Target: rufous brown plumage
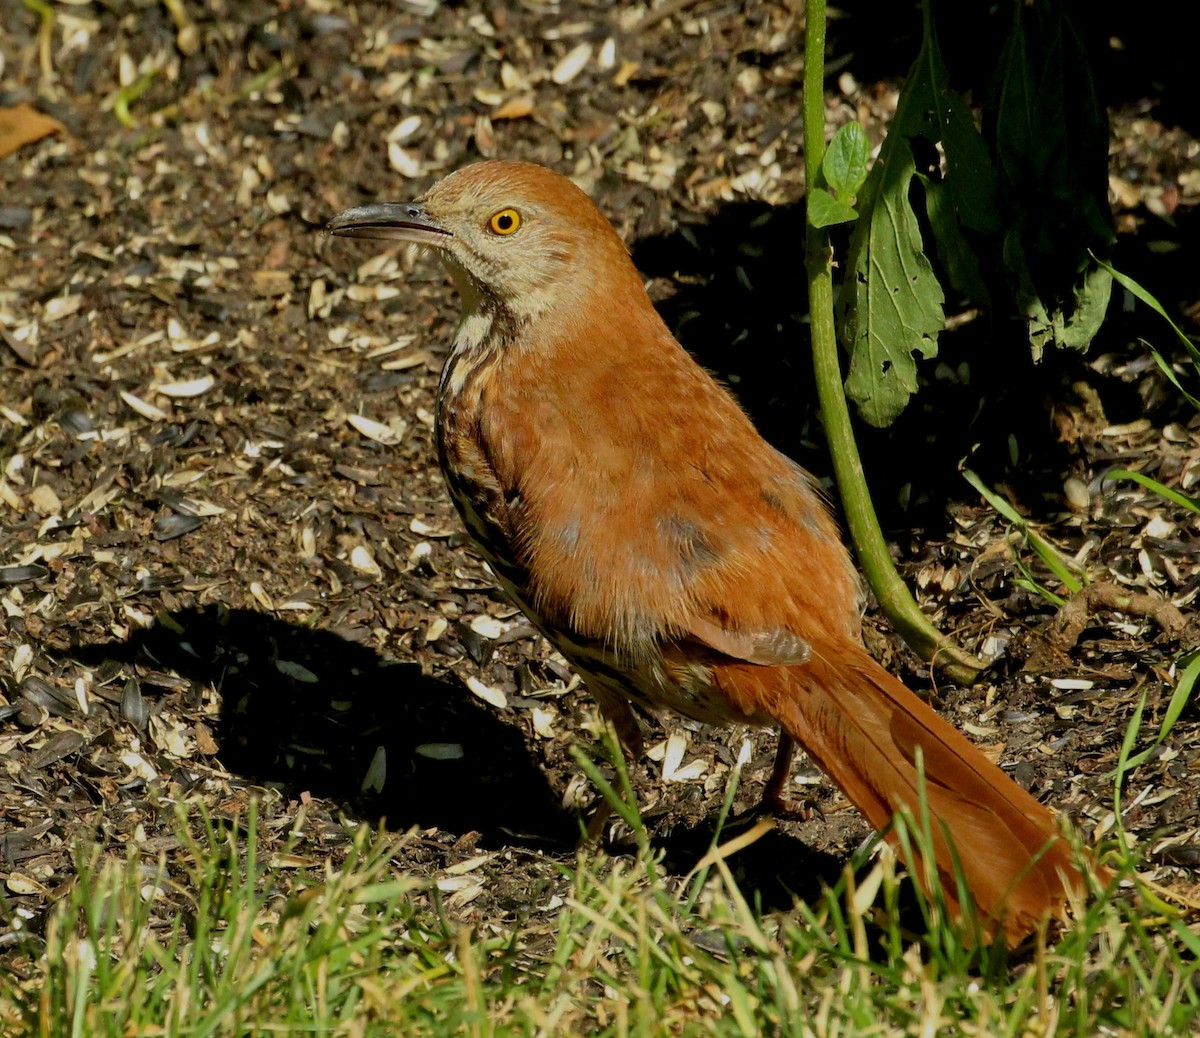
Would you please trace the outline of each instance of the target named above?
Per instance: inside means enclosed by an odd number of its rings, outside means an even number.
[[[1052,814],[872,658],[862,645],[859,580],[811,475],[763,441],[733,398],[686,353],[660,319],[620,238],[582,190],[565,177],[533,164],[491,161],[446,176],[417,203],[368,205],[342,213],[328,227],[336,235],[418,242],[438,249],[462,297],[463,317],[439,382],[436,430],[440,461],[453,501],[504,589],[579,672],[630,752],[640,751],[639,726],[629,704],[673,710],[702,722],[779,725],[785,745],[769,791],[777,797],[786,779],[791,739],[801,745],[877,829],[887,830],[897,810],[919,811],[918,758],[922,760],[937,868],[955,911],[955,854],[989,937],[1000,929],[1015,944],[1046,915],[1058,915],[1082,879]]]

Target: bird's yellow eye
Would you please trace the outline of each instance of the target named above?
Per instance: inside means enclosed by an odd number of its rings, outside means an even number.
[[[518,230],[521,224],[520,214],[514,209],[506,208],[496,213],[490,217],[488,225],[492,233],[503,236],[511,235]]]

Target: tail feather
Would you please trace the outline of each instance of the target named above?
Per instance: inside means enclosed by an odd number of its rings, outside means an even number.
[[[1019,943],[1046,915],[1061,916],[1070,891],[1083,886],[1069,846],[1050,811],[1007,776],[965,737],[857,646],[847,646],[836,659],[817,657],[804,667],[780,668],[733,667],[727,677],[744,697],[748,692],[809,754],[876,829],[888,829],[896,812],[904,809],[921,818],[922,794],[931,824],[930,838],[943,890],[952,910],[957,911],[956,863],[983,918],[989,941],[1002,928],[1009,944]],[[924,789],[919,789],[918,757],[924,774]],[[908,862],[920,878],[922,869]]]

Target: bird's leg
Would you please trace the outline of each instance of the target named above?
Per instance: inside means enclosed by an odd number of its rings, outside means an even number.
[[[612,815],[612,808],[607,800],[601,800],[588,820],[584,834],[576,843],[576,851],[580,850],[598,843],[602,834],[604,826]]]
[[[794,739],[781,729],[773,768],[764,789],[758,811],[771,814],[777,818],[793,820],[810,820],[814,814],[821,814],[819,806],[813,802],[805,799],[797,800],[788,797],[787,792],[795,746]]]
[[[640,759],[644,751],[644,744],[640,725],[628,701],[625,697],[610,691],[597,682],[591,682],[588,686],[599,707],[602,717],[612,726],[616,733],[627,762],[633,763]]]
[[[592,682],[590,688],[604,719],[615,731],[627,763],[632,764],[640,758],[645,749],[640,725],[627,700],[622,696],[610,692],[597,682]],[[595,843],[599,838],[606,823],[612,815],[612,806],[608,801],[602,799],[587,822],[585,834],[579,845]]]

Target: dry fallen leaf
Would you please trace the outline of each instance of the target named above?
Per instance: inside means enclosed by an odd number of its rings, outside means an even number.
[[[219,746],[214,737],[211,729],[202,722],[196,722],[194,726],[194,732],[197,748],[200,754],[211,756],[219,753]]]
[[[0,108],[0,158],[12,153],[26,144],[32,143],[52,134],[66,132],[65,127],[59,121],[41,113],[25,102],[8,108]]]

